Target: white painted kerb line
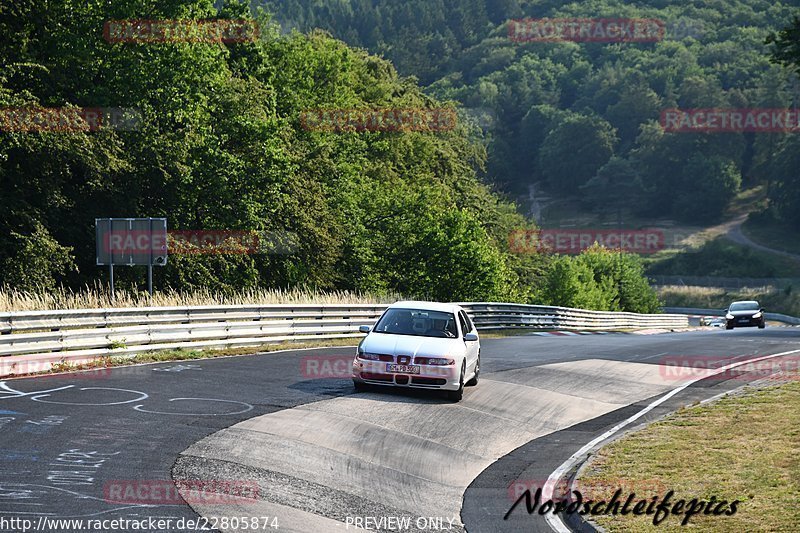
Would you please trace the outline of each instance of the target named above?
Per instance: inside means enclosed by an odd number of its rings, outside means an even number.
[[[751,363],[798,353],[800,349],[738,362],[722,367],[706,375],[695,378],[659,398],[637,413],[608,430],[585,445],[571,456],[549,476],[542,490],[543,502],[552,499],[555,485],[560,478],[576,464],[580,461],[582,457],[598,444],[607,439],[624,427],[640,418],[658,406],[695,383],[739,366]],[[558,515],[549,513],[545,515],[545,520],[552,529],[560,533],[571,533]]]

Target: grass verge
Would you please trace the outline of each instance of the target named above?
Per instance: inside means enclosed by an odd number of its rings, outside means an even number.
[[[600,450],[585,469],[578,483],[582,486],[610,487],[620,480],[647,480],[647,488],[660,487],[662,499],[667,489],[676,491],[671,501],[698,499],[708,501],[713,495],[718,502],[739,500],[736,513],[731,516],[697,514],[691,517],[688,526],[681,526],[682,516],[670,516],[656,527],[661,532],[699,530],[712,532],[753,531],[796,532],[800,521],[800,457],[797,452],[800,447],[800,383],[795,382],[763,389],[748,388],[740,394],[728,396],[710,404],[682,409],[663,420],[625,437]],[[627,532],[654,531],[653,516],[596,515],[593,520],[609,532]],[[654,495],[652,490],[641,490],[635,501]],[[626,482],[621,485],[635,486],[636,482]],[[602,500],[611,496],[603,494]]]
[[[115,301],[110,300],[107,288],[98,284],[75,291],[63,287],[51,292],[28,292],[0,286],[0,312],[41,310],[90,309],[118,307],[236,305],[261,304],[389,304],[403,298],[397,294],[372,294],[343,291],[321,292],[303,288],[287,289],[246,289],[237,292],[227,293],[206,289],[184,292],[177,291],[155,292],[151,300],[147,292],[136,292],[117,290]]]
[[[193,350],[181,349],[147,352],[130,357],[119,356],[98,358],[91,362],[79,364],[70,363],[66,361],[54,365],[50,371],[37,373],[13,376],[14,378],[52,376],[66,373],[96,370],[100,371],[116,367],[130,366],[147,363],[174,362],[225,357],[259,354],[283,350],[297,350],[307,348],[346,347],[356,347],[358,338],[345,338],[343,339],[328,339],[323,341],[285,342],[252,347],[212,350]]]

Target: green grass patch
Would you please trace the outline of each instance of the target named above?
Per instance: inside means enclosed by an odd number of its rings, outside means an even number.
[[[754,242],[773,249],[800,255],[800,232],[795,228],[766,220],[761,220],[755,221],[749,218],[742,226],[743,233]]]
[[[637,493],[637,499],[657,495],[663,498],[665,489],[676,491],[671,501],[699,499],[709,501],[713,495],[717,500],[740,501],[733,516],[693,515],[687,527],[679,525],[683,517],[671,516],[656,526],[659,532],[698,530],[713,532],[748,531],[797,531],[800,518],[800,456],[797,452],[800,447],[800,383],[792,382],[781,386],[762,389],[750,389],[741,394],[726,397],[710,404],[683,409],[643,430],[632,433],[600,450],[583,472],[577,484],[587,487],[610,487],[617,480],[624,480],[621,485],[635,488],[638,480],[648,488]],[[596,515],[593,520],[610,532],[654,532],[653,516],[629,516]],[[603,491],[593,497],[609,498]]]
[[[138,354],[132,357],[120,356],[105,356],[86,363],[76,364],[65,361],[53,364],[50,371],[13,377],[28,377],[45,376],[71,372],[130,366],[138,364],[194,360],[246,355],[251,355],[282,350],[297,350],[307,348],[340,347],[356,347],[358,338],[344,338],[342,339],[331,339],[316,341],[284,342],[251,347],[211,350],[201,350],[179,349],[148,352]]]
[[[793,278],[800,277],[800,261],[778,255],[761,252],[732,242],[723,237],[718,237],[696,250],[672,254],[661,258],[654,258],[647,265],[647,275],[684,275],[713,277],[772,278]]]

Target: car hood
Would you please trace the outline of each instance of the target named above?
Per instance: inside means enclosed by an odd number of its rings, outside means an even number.
[[[756,310],[742,310],[740,311],[729,311],[729,313],[738,318],[745,317],[751,317],[760,311]]]
[[[430,356],[459,355],[463,353],[465,349],[464,341],[457,338],[453,339],[377,333],[372,333],[367,336],[361,346],[364,351],[370,353],[394,355]]]

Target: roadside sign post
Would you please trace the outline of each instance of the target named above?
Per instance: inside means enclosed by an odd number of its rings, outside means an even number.
[[[114,265],[120,265],[131,266],[142,265],[147,267],[147,281],[148,293],[152,298],[153,292],[153,265],[166,266],[168,254],[167,245],[167,218],[107,218],[105,219],[96,219],[96,265],[109,265],[110,291],[112,302],[115,298],[114,273]]]
[[[151,299],[153,295],[153,265],[152,267],[154,253],[153,246],[149,246],[150,255],[150,259],[147,264],[147,271],[148,293]],[[149,220],[149,230],[151,236],[153,233],[153,220],[151,217]],[[166,232],[166,219],[164,224],[164,228]],[[166,246],[166,237],[164,242]],[[165,252],[166,254],[166,247]]]

